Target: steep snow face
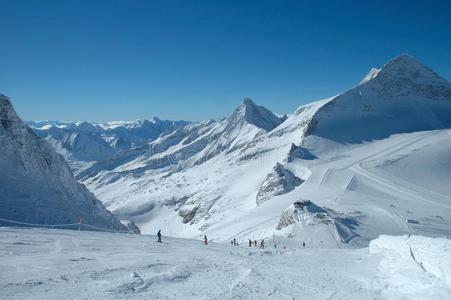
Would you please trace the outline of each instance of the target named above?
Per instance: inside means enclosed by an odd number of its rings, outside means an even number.
[[[81,217],[88,224],[105,228],[123,228],[119,221],[83,186],[76,181],[63,157],[57,154],[47,143],[36,136],[29,127],[25,125],[15,112],[7,96],[0,95],[0,144],[2,148],[0,155],[0,217],[21,222],[45,224],[77,223]]]
[[[358,86],[332,99],[317,112],[313,118],[308,134],[316,135],[333,141],[353,143],[383,138],[395,133],[411,132],[451,127],[451,85],[444,79],[409,55],[404,54],[388,62],[375,74]]]
[[[162,133],[175,130],[189,124],[190,122],[161,120],[156,117],[151,120],[119,121],[105,123],[46,121],[30,121],[26,123],[33,128],[35,133],[39,136],[46,139],[57,151],[65,157],[76,174],[89,167],[97,161],[110,159],[120,153],[135,147],[141,146],[158,138]]]

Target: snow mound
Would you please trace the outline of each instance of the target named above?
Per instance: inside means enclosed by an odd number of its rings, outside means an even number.
[[[380,236],[379,238],[370,242],[368,251],[372,254],[381,254],[383,258],[379,266],[380,278],[375,283],[389,298],[398,299],[449,299],[451,296],[451,240],[443,238],[432,238],[421,236]]]

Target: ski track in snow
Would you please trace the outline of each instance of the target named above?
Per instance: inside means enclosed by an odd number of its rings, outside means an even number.
[[[450,255],[451,241],[444,239],[435,239],[420,237],[387,237],[373,241],[369,249],[301,249],[292,248],[282,249],[262,249],[212,243],[206,246],[199,240],[176,239],[163,237],[164,243],[157,243],[154,236],[38,229],[21,229],[0,227],[0,299],[223,299],[411,299],[417,294],[430,299],[444,299],[451,296],[451,264],[446,263],[446,257]],[[415,252],[416,262],[409,253],[409,247]],[[418,268],[418,262],[423,265],[425,269]],[[409,286],[408,277],[415,284]],[[420,279],[425,284],[417,285]]]

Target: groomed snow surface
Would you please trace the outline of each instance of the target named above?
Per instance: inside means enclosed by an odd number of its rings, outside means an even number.
[[[20,229],[2,227],[0,231],[0,299],[213,299],[427,299],[451,299],[451,241],[447,239],[416,236],[383,236],[371,242],[369,248],[357,249],[317,249],[289,243],[284,250],[281,241],[277,250],[267,241],[268,249],[250,248],[244,240],[240,246],[212,243],[204,246],[201,240],[176,239],[163,237],[163,243],[157,243],[155,236],[38,229]]]

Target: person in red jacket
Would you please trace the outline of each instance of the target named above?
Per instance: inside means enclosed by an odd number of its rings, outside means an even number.
[[[206,235],[204,235],[204,244],[207,245],[208,245],[208,240]]]

